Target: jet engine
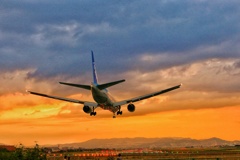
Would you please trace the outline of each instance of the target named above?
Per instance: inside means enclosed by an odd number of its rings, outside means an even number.
[[[91,113],[93,110],[93,108],[85,105],[83,108],[83,111],[86,113]]]
[[[135,105],[133,104],[129,104],[127,107],[128,111],[130,112],[134,112],[135,110]]]

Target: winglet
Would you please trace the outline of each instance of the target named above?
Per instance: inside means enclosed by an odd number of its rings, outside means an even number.
[[[92,59],[92,63],[93,77],[93,82],[94,84],[98,84],[98,80],[97,75],[96,68],[95,64],[93,51],[91,51]]]

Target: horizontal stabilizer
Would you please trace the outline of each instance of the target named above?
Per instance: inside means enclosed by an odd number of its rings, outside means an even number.
[[[71,83],[59,82],[60,84],[67,85],[75,87],[82,88],[87,90],[91,90],[91,86],[89,85],[75,84]]]
[[[100,84],[96,86],[101,90],[105,89],[112,86],[117,84],[120,83],[124,82],[126,80],[122,79],[124,80],[120,80],[107,83],[103,84]]]

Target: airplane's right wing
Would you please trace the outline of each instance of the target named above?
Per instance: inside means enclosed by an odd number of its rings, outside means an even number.
[[[64,101],[76,103],[85,104],[96,107],[98,106],[98,104],[94,102],[82,101],[74,99],[69,98],[65,98],[56,96],[53,96],[49,95],[36,92],[28,91],[31,95],[32,94],[44,97],[55,99]]]
[[[133,98],[125,100],[119,102],[115,102],[114,105],[115,106],[123,105],[126,104],[135,102],[150,98],[158,95],[163,94],[170,91],[180,88],[182,84],[176,86],[169,88],[168,88],[164,90],[159,91],[152,93],[148,94]]]

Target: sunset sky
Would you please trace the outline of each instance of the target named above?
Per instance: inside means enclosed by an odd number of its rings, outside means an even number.
[[[180,0],[131,0],[107,0],[103,1],[95,0],[74,0],[70,1],[60,0],[2,0],[0,4],[0,116],[0,144],[10,144],[17,145],[21,142],[25,145],[34,145],[36,140],[40,145],[80,142],[96,138],[149,137],[185,137],[199,139],[204,139],[216,137],[228,140],[240,140],[240,13],[240,1],[236,0]],[[153,98],[135,103],[136,109],[134,113],[127,112],[127,105],[122,106],[123,115],[113,119],[111,112],[96,108],[97,116],[91,117],[82,111],[83,105],[70,103],[31,95],[25,91],[28,90],[82,100],[93,101],[90,91],[58,84],[59,81],[84,84],[90,84],[92,80],[91,55],[91,49],[95,54],[95,58],[99,81],[103,83],[123,79],[127,79],[124,83],[108,88],[112,95],[118,100],[126,99],[153,92],[183,83],[182,88]]]

